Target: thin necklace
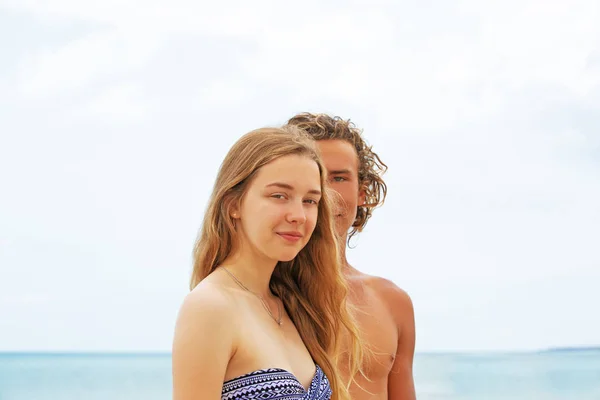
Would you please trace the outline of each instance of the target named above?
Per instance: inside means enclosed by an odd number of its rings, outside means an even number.
[[[254,292],[249,289],[232,274],[226,267],[222,266],[222,267],[233,279],[241,288],[249,292],[254,295],[260,299],[262,304],[265,309],[269,314],[274,321],[280,326],[282,325],[282,314],[280,302],[277,302],[278,308],[278,319],[273,315],[262,296]]]

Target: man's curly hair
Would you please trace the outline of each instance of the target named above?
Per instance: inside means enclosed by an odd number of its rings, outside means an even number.
[[[337,116],[331,116],[324,114],[300,113],[289,119],[287,124],[296,126],[306,131],[316,140],[324,140],[337,139],[347,141],[353,145],[358,155],[358,175],[359,187],[365,190],[366,195],[365,204],[358,207],[357,215],[352,227],[348,240],[358,232],[363,230],[372,214],[374,208],[381,206],[384,202],[387,194],[387,187],[382,177],[388,168],[361,136],[362,132],[349,120],[345,120]]]

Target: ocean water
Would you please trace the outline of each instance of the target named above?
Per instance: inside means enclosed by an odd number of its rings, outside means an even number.
[[[588,351],[491,354],[416,354],[414,374],[418,400],[495,400],[500,399],[523,400],[600,400],[600,351]],[[169,355],[51,354],[0,354],[0,400],[159,400],[171,399],[171,368]]]

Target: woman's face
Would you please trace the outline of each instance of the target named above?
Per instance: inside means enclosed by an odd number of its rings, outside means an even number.
[[[315,161],[305,156],[290,155],[279,158],[264,166],[259,170],[248,187],[241,204],[240,212],[233,212],[243,242],[260,255],[268,259],[278,261],[291,261],[308,242],[315,228],[318,216],[318,204],[321,198],[321,185],[319,169]]]

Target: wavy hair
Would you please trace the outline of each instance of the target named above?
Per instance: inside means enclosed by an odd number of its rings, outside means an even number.
[[[296,126],[305,131],[315,140],[326,140],[337,139],[346,141],[354,145],[358,158],[358,175],[359,187],[365,191],[366,197],[365,204],[358,206],[356,217],[349,235],[348,241],[358,232],[362,231],[371,217],[374,209],[384,204],[387,193],[387,186],[382,176],[387,170],[387,166],[365,141],[360,130],[349,120],[345,120],[337,116],[331,116],[324,114],[300,113],[290,119],[287,124]]]
[[[359,372],[363,356],[363,347],[354,318],[347,302],[348,287],[342,272],[342,267],[332,214],[332,201],[326,185],[326,172],[319,157],[314,141],[303,131],[292,126],[285,126],[281,128],[262,128],[246,134],[235,143],[226,156],[219,170],[202,226],[194,248],[194,262],[190,285],[191,290],[219,266],[231,253],[238,238],[231,214],[232,207],[239,206],[248,187],[259,169],[278,158],[290,155],[302,155],[314,160],[319,167],[322,198],[318,205],[318,216],[316,226],[306,246],[290,261],[277,263],[270,281],[270,290],[280,298],[313,359],[324,370],[330,381],[334,400],[349,400],[348,389],[353,380],[345,382],[339,369],[340,348],[349,349],[346,356],[350,363],[350,378]],[[350,346],[346,347],[344,340],[350,340]]]

